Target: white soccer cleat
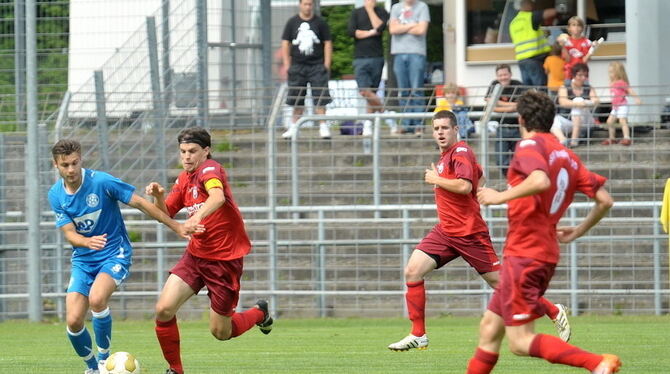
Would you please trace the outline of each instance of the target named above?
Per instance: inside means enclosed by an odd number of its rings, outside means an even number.
[[[100,371],[97,369],[93,369],[89,368],[85,370],[84,374],[100,374]]]
[[[568,319],[568,313],[569,309],[565,306],[561,304],[555,304],[559,311],[556,317],[553,321],[556,328],[559,336],[563,341],[568,342],[571,336],[571,328]]]
[[[395,351],[407,351],[411,349],[425,350],[428,346],[429,340],[426,334],[419,337],[411,334],[406,337],[395,343],[389,344],[388,349]]]
[[[288,139],[292,138],[297,131],[298,130],[298,126],[296,124],[292,123],[289,126],[287,131],[286,131],[282,134],[282,138],[287,139]]]
[[[320,123],[319,132],[321,138],[324,139],[329,139],[331,138],[331,134],[329,125],[326,123],[322,123],[324,122]]]
[[[372,135],[373,131],[372,130],[372,122],[369,120],[367,120],[363,122],[363,127],[362,136],[367,137],[373,136]]]

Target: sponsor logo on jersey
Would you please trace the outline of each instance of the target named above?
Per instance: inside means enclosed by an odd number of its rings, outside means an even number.
[[[531,139],[524,139],[526,140],[522,140],[519,144],[520,147],[524,147],[533,145],[537,145],[536,144],[535,140]]]
[[[192,187],[191,191],[193,199],[197,199],[198,195],[198,191],[197,187]]]
[[[103,209],[98,209],[98,210],[82,216],[74,218],[74,222],[77,232],[82,234],[86,234],[91,233],[96,226],[101,213]]]
[[[439,174],[443,174],[442,173],[444,169],[444,165],[443,163],[439,163],[437,167],[437,170]]]
[[[99,198],[97,194],[93,193],[90,193],[86,198],[86,202],[88,206],[92,208],[96,207],[99,203]]]
[[[207,167],[202,170],[202,174],[205,174],[210,171],[214,171],[215,169],[215,167],[211,166],[209,167]]]
[[[455,151],[455,153],[462,152],[467,152],[468,149],[465,147],[457,147]]]

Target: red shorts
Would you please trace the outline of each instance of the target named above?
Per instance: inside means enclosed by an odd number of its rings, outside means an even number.
[[[500,274],[500,280],[487,308],[502,317],[506,326],[517,326],[526,324],[546,314],[546,309],[540,301],[545,292],[554,273],[556,264],[549,263],[529,258],[510,256],[504,258]]]
[[[184,255],[170,271],[170,273],[176,275],[191,287],[196,294],[206,285],[211,304],[211,309],[217,313],[224,316],[231,316],[239,300],[240,280],[243,270],[243,257],[232,260],[213,260],[203,259],[192,255],[189,251],[185,251]]]
[[[467,236],[460,237],[450,236],[443,232],[439,225],[436,225],[421,241],[416,248],[424,252],[436,261],[438,269],[459,256],[467,262],[480,274],[496,271],[500,268],[500,262],[492,246],[489,234],[485,232],[472,234]]]

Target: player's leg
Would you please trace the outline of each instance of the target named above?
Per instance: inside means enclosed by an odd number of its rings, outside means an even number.
[[[107,359],[110,353],[111,340],[112,336],[112,319],[108,305],[109,298],[117,287],[117,283],[108,273],[100,272],[97,276],[91,288],[89,296],[89,302],[92,315],[92,323],[98,352],[97,361],[103,361]]]
[[[428,340],[425,329],[425,308],[426,300],[424,282],[424,276],[433,270],[437,267],[437,262],[431,256],[419,249],[415,249],[409,259],[404,271],[407,290],[405,296],[409,318],[412,323],[411,333],[406,337],[399,341],[388,346],[389,350],[404,351],[414,348],[425,349],[428,344]]]
[[[156,312],[156,322],[155,331],[164,357],[172,370],[179,374],[183,374],[183,368],[180,355],[180,340],[179,331],[176,318],[176,313],[179,309],[195,292],[184,280],[174,273],[175,269],[180,265],[181,261],[172,269],[173,273],[168,278],[162,290],[155,308]]]
[[[94,370],[98,370],[98,362],[93,350],[92,341],[90,334],[84,323],[85,316],[88,309],[88,298],[80,292],[68,292],[66,296],[66,313],[67,335],[77,355],[83,359],[88,369]]]
[[[468,363],[467,374],[487,374],[491,372],[498,360],[500,348],[505,332],[503,320],[500,316],[490,310],[486,310],[480,323],[479,336],[479,341],[478,346],[473,356]]]

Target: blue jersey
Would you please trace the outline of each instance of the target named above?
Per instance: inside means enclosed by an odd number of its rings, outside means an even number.
[[[107,241],[105,247],[100,250],[93,250],[83,247],[73,247],[72,261],[90,262],[89,263],[102,261],[113,257],[130,261],[132,249],[119,207],[118,200],[128,205],[136,188],[104,172],[94,170],[82,169],[82,184],[74,194],[69,194],[65,189],[64,182],[61,178],[50,188],[48,195],[49,201],[56,217],[56,227],[60,228],[69,223],[73,223],[77,232],[86,237],[107,234]]]

